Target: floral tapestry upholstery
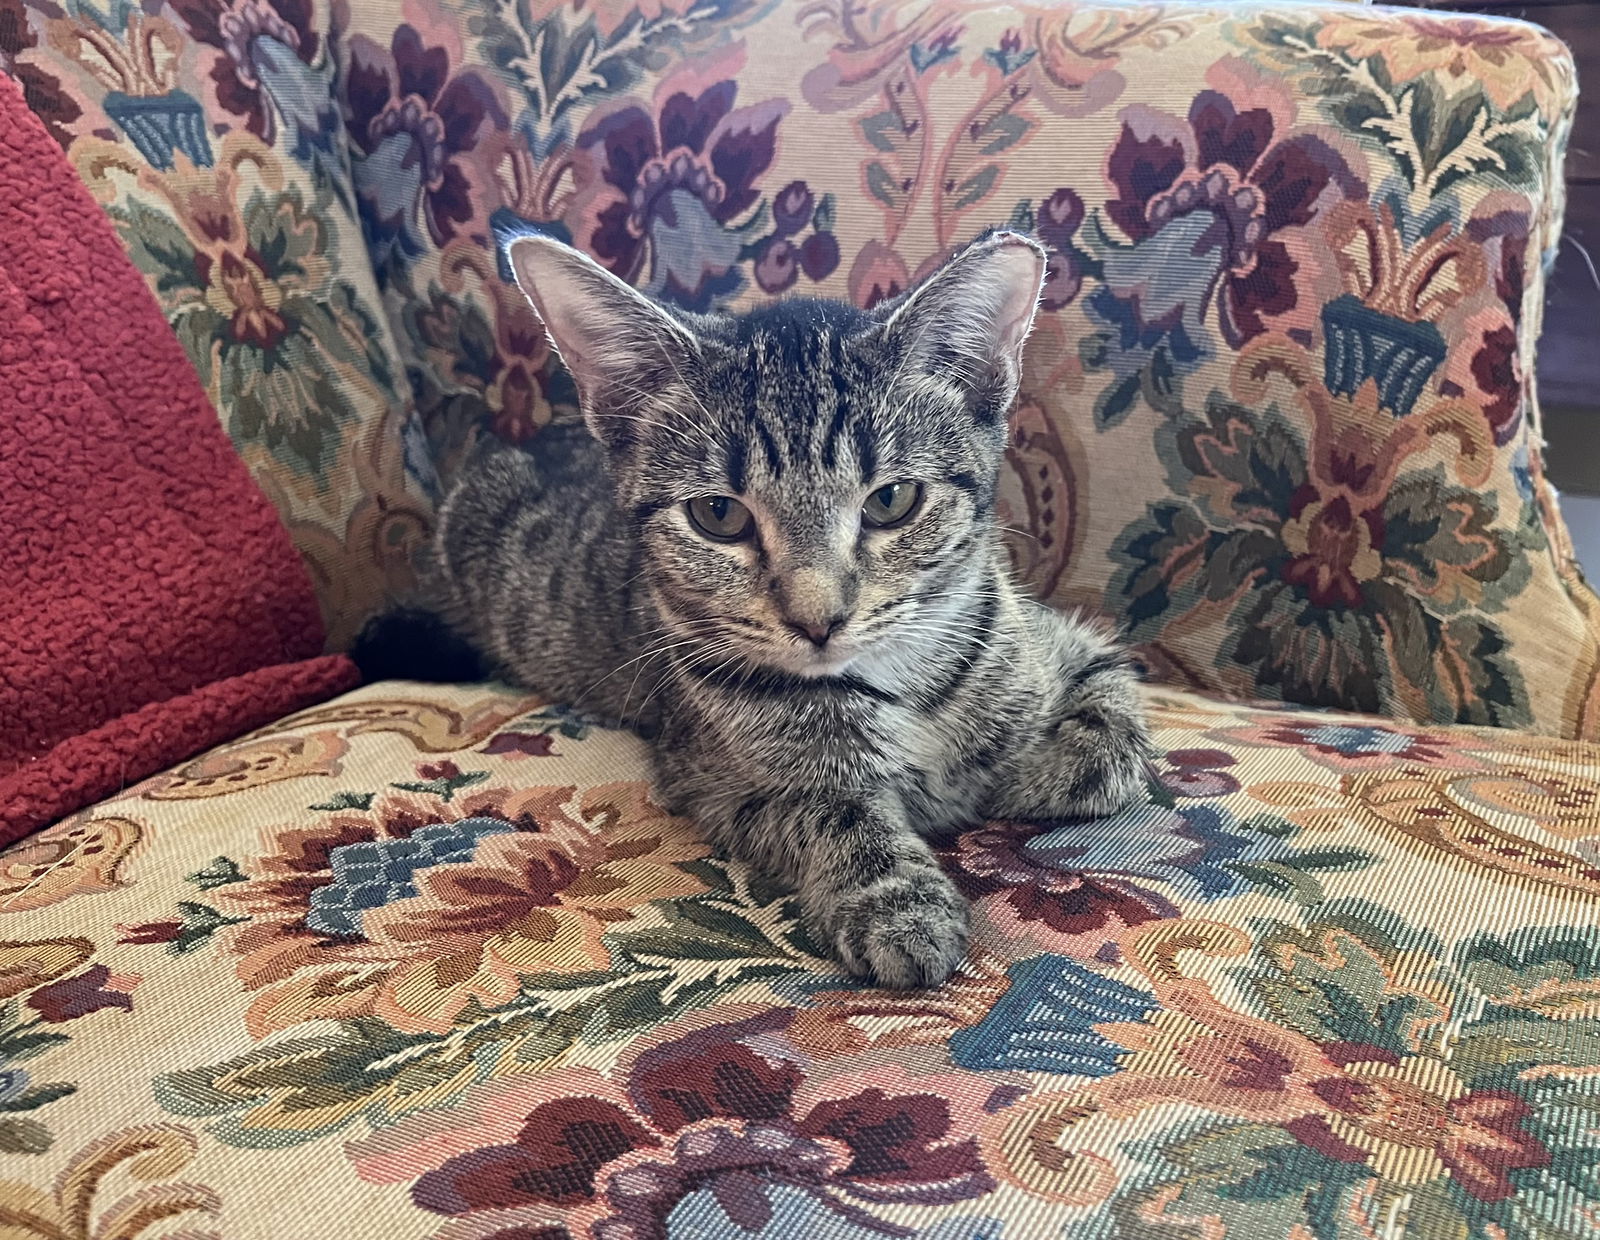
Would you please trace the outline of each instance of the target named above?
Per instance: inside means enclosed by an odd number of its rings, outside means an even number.
[[[652,802],[640,742],[503,689],[371,686],[202,757],[0,854],[0,1235],[9,1240],[383,1236],[384,1240],[793,1240],[1240,1237],[1580,1240],[1600,1223],[1600,747],[1487,729],[1419,728],[1374,718],[1223,704],[1170,690],[1153,695],[1159,759],[1142,803],[1100,822],[988,823],[947,848],[942,860],[977,909],[971,961],[940,991],[894,994],[851,983],[801,935],[789,899],[718,856]]]
[[[458,12],[405,4],[353,5],[342,39],[354,186],[438,466],[446,478],[478,434],[528,441],[549,418],[571,416],[571,388],[552,371],[530,310],[489,269],[497,211],[555,229],[652,294],[688,309],[745,305],[776,294],[826,293],[868,305],[896,291],[984,227],[1032,229],[1053,251],[1042,320],[1030,349],[1005,489],[1019,567],[1041,594],[1123,623],[1160,676],[1209,690],[1573,735],[1600,729],[1591,700],[1600,659],[1593,595],[1576,577],[1541,469],[1530,364],[1542,301],[1541,254],[1554,243],[1561,154],[1573,95],[1571,59],[1548,35],[1506,23],[1277,7],[913,4],[703,5],[674,0],[652,6],[525,3]]]
[[[336,643],[408,575],[439,486],[485,434],[529,445],[549,420],[573,416],[573,395],[528,307],[497,273],[493,226],[515,215],[566,236],[639,287],[682,307],[743,306],[783,292],[881,301],[987,226],[1030,228],[1051,250],[1049,282],[1016,416],[1004,496],[1019,569],[1043,596],[1123,623],[1159,676],[1206,690],[1576,736],[1600,732],[1600,644],[1594,597],[1577,573],[1543,469],[1532,361],[1561,207],[1560,163],[1576,94],[1571,56],[1538,28],[1499,20],[1302,4],[978,4],[963,0],[778,3],[767,0],[143,0],[0,0],[0,54],[114,215],[234,435],[316,571]]]
[[[651,294],[692,311],[815,292],[870,305],[898,291],[985,227],[1032,230],[1052,251],[1042,317],[1029,348],[1004,489],[1018,567],[1040,594],[1124,624],[1158,676],[1212,691],[1577,736],[1598,730],[1596,602],[1574,569],[1543,473],[1530,366],[1542,303],[1541,263],[1558,227],[1560,163],[1575,93],[1571,58],[1553,38],[1527,25],[1310,6],[901,3],[563,5],[527,0],[469,11],[392,2],[354,6],[342,39],[354,185],[439,469],[447,478],[477,435],[535,442],[539,425],[571,414],[572,387],[550,368],[530,310],[492,275],[485,238],[510,215],[555,230]]]

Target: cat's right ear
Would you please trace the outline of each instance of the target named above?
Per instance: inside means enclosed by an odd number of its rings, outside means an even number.
[[[577,249],[550,238],[527,234],[509,243],[506,254],[517,284],[538,313],[554,346],[578,386],[584,416],[591,433],[613,451],[624,449],[635,437],[630,433],[641,415],[636,411],[682,384],[682,366],[699,353],[697,343],[690,332],[666,312]]]

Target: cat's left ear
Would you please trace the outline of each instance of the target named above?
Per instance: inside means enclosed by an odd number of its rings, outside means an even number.
[[[881,310],[887,336],[900,347],[903,370],[960,384],[979,422],[996,422],[1005,415],[1020,383],[1022,349],[1033,323],[1045,275],[1046,253],[1039,244],[1021,234],[1001,231],[988,234],[961,251],[904,296]]]
[[[536,310],[555,348],[577,384],[584,416],[591,433],[615,452],[632,443],[640,409],[681,384],[681,367],[699,353],[693,334],[669,314],[579,250],[548,237],[525,234],[510,242],[505,252],[517,284]]]

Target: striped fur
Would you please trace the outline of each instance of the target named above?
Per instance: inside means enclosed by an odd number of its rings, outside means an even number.
[[[578,383],[588,428],[553,429],[540,437],[536,457],[505,450],[472,467],[442,508],[429,601],[502,676],[652,734],[659,791],[667,806],[696,820],[717,844],[796,887],[810,930],[853,971],[894,987],[939,984],[961,960],[967,944],[967,908],[931,855],[928,839],[987,817],[1098,815],[1120,808],[1142,784],[1148,745],[1135,678],[1123,653],[1101,633],[1028,600],[1008,577],[995,523],[996,487],[1021,354],[1042,277],[1042,253],[1027,239],[1000,233],[976,242],[906,297],[869,313],[821,301],[785,301],[740,317],[681,317],[651,304],[574,250],[538,237],[512,243],[511,264]],[[700,496],[735,496],[755,514],[754,536],[736,545],[711,541],[693,528],[685,504]],[[922,484],[921,507],[899,528],[864,529],[861,505],[878,488],[904,479]]]

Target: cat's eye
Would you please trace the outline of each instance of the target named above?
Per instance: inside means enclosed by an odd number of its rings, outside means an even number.
[[[754,527],[753,515],[742,503],[728,496],[708,496],[691,499],[686,505],[687,515],[694,528],[707,538],[721,542],[738,542],[749,536]]]
[[[865,525],[874,528],[888,528],[904,523],[915,513],[922,496],[922,489],[919,483],[903,481],[880,487],[869,495],[862,508],[862,517]]]

